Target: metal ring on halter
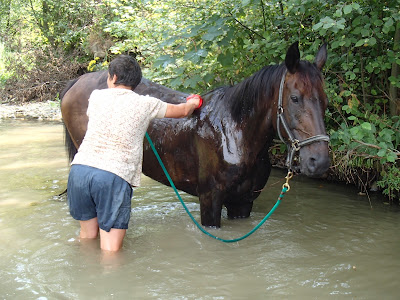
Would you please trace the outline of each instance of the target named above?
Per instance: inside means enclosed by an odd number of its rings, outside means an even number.
[[[299,151],[301,147],[300,142],[300,141],[296,139],[292,141],[292,145],[291,146],[297,151]]]

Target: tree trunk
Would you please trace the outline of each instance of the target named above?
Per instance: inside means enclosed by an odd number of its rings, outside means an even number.
[[[390,112],[391,116],[393,116],[400,115],[400,100],[398,96],[398,88],[390,83],[389,91],[390,105]],[[396,29],[394,39],[394,44],[393,48],[394,52],[396,52],[400,50],[400,22],[396,25]],[[395,77],[399,76],[399,66],[395,61],[392,63],[391,76]]]

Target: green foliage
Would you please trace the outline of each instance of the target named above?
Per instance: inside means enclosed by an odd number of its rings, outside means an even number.
[[[9,59],[9,55],[6,51],[4,47],[3,43],[0,42],[0,84],[0,88],[3,88],[8,79],[11,78],[12,74],[12,72],[8,71],[7,68],[5,61],[8,59]]]
[[[344,151],[353,153],[353,156],[358,154],[368,158],[377,159],[383,165],[387,163],[395,163],[399,158],[400,137],[400,121],[398,116],[392,118],[388,117],[380,116],[372,111],[374,107],[360,107],[358,100],[348,101],[348,104],[342,105],[335,104],[338,110],[338,114],[343,120],[339,127],[330,129],[331,141],[331,145],[334,151],[340,152]],[[331,113],[330,117],[334,116]]]
[[[382,188],[383,188],[383,193],[389,197],[389,199],[399,198],[400,186],[400,169],[397,167],[392,165],[388,168],[387,169],[382,171],[382,178],[381,180],[377,182],[377,185]]]
[[[357,99],[353,98],[343,105],[335,103],[337,111],[339,127],[330,129],[331,143],[332,148],[337,154],[341,153],[350,159],[346,162],[351,165],[355,162],[351,158],[363,157],[365,159],[376,160],[382,166],[394,163],[399,160],[400,156],[399,150],[400,146],[400,118],[397,116],[393,117],[381,116],[377,114],[379,106],[369,106],[361,107]],[[334,114],[329,114],[330,119],[334,117]],[[365,162],[361,162],[361,167],[364,163]],[[343,122],[339,123],[340,119]]]

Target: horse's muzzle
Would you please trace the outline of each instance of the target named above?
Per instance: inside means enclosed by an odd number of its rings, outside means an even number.
[[[330,166],[330,159],[328,153],[320,153],[316,152],[318,153],[314,153],[311,155],[303,155],[305,156],[300,155],[300,173],[301,173],[309,177],[320,177],[325,173],[327,172]]]

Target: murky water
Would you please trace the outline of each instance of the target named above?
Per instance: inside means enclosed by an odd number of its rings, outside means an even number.
[[[398,279],[400,264],[400,210],[387,205],[377,196],[373,196],[370,203],[366,197],[358,196],[355,188],[297,177],[291,181],[291,189],[270,219],[252,236],[237,243],[225,244],[207,237],[194,226],[171,189],[144,177],[143,186],[134,191],[131,223],[121,252],[115,256],[106,256],[99,250],[98,241],[82,243],[76,238],[80,227],[69,215],[65,196],[56,196],[65,189],[68,172],[68,164],[63,145],[63,129],[60,123],[13,121],[1,121],[0,129],[0,299],[327,299],[399,299]],[[268,188],[256,201],[251,218],[243,220],[223,220],[222,229],[211,229],[212,233],[225,238],[234,238],[246,233],[259,223],[276,201],[285,173],[275,170],[268,183]],[[182,194],[195,217],[199,220],[199,205],[195,198]]]

